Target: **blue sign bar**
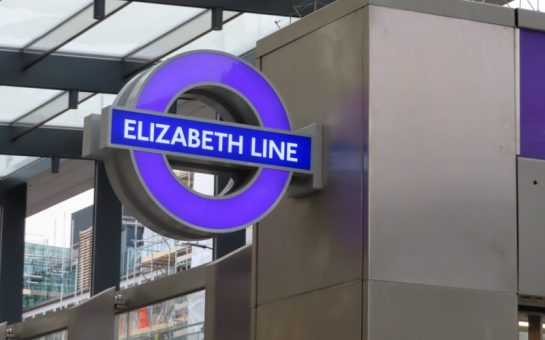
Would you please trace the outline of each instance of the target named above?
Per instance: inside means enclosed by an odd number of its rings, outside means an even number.
[[[116,108],[111,108],[111,117],[110,146],[114,146],[137,148],[153,151],[166,152],[188,157],[195,156],[211,158],[228,162],[249,163],[256,166],[268,166],[307,171],[311,171],[311,137],[276,131],[266,130],[246,125],[224,123],[183,118],[179,116],[152,113]]]

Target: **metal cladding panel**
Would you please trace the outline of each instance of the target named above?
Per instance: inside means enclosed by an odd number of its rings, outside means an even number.
[[[545,32],[536,31],[527,29],[520,29],[520,125],[520,153],[523,157],[539,159],[545,160],[545,96],[543,90],[545,87]]]
[[[543,254],[543,246],[545,242],[545,161],[521,158],[518,158],[518,184],[519,228],[518,232],[519,252],[519,293],[523,295],[545,296],[545,273],[542,269],[545,258]]]
[[[367,281],[369,301],[368,310],[368,336],[363,338],[369,340],[399,339],[408,340],[509,340],[518,339],[517,324],[517,296],[513,293],[502,293],[463,289],[438,287],[375,281]]]
[[[515,292],[517,287],[515,111],[515,32],[513,28],[400,10],[370,6],[369,206],[369,279],[510,292]]]
[[[245,340],[250,340],[252,311],[251,300],[251,289],[252,279],[251,275],[252,257],[252,246],[246,246],[216,261],[207,267],[205,298],[205,333],[207,338],[217,340],[228,340],[232,339]]]
[[[94,340],[98,339],[105,340],[114,340],[115,318],[114,297],[116,292],[114,287],[102,291],[84,303],[74,308],[72,312],[69,316],[68,325],[68,340]]]
[[[315,122],[324,125],[325,188],[315,195],[301,199],[285,198],[266,219],[259,223],[257,230],[257,305],[322,288],[361,279],[363,274],[363,218],[363,147],[366,136],[365,130],[366,116],[365,101],[366,85],[363,75],[366,62],[364,51],[366,47],[367,8],[364,8],[305,35],[280,49],[271,52],[261,57],[262,69],[281,94],[290,113],[294,130]]]
[[[256,340],[284,340],[288,339],[307,340],[330,340],[335,339],[362,340],[362,333],[361,323],[362,317],[362,280],[353,282],[304,294],[293,298],[277,301],[258,307]]]

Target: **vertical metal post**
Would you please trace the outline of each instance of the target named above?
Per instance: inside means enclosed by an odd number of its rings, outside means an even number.
[[[27,193],[27,183],[22,183],[6,191],[1,198],[2,212],[0,230],[0,321],[6,321],[10,324],[21,321],[22,315],[24,254],[25,221],[26,215]]]
[[[101,20],[105,18],[106,12],[105,0],[94,0],[94,11],[93,15],[94,19]]]
[[[91,295],[95,295],[102,291],[111,287],[119,287],[120,279],[121,253],[121,236],[122,214],[121,204],[114,192],[107,177],[105,168],[103,162],[97,160],[95,170],[95,180],[93,234],[93,260],[91,280]]]
[[[213,258],[216,259],[220,258],[242,247],[246,244],[246,232],[243,228],[243,230],[238,231],[219,236],[214,238],[213,247]],[[227,183],[229,181],[229,177],[221,176],[216,176],[216,193],[220,191]]]
[[[58,157],[52,157],[51,160],[51,172],[54,174],[58,174],[60,171],[60,158]]]
[[[212,8],[212,30],[222,30],[223,28],[223,9],[219,7],[214,7],[216,8]]]
[[[71,109],[76,109],[78,108],[79,100],[79,91],[71,89],[68,93],[69,96],[68,101],[68,108]]]
[[[542,328],[541,315],[535,315],[532,314],[528,316],[529,325],[528,332],[528,340],[541,340],[542,338]]]

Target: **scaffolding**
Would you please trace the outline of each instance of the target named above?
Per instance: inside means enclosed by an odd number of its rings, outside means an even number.
[[[44,242],[43,244],[33,243],[25,243],[25,257],[23,289],[23,307],[28,308],[52,300],[61,299],[66,295],[74,293],[76,282],[76,270],[75,261],[77,261],[77,254],[70,248],[51,246]]]
[[[190,269],[192,264],[192,247],[196,245],[191,243],[170,239],[150,231],[150,235],[147,238],[131,240],[134,246],[127,248],[124,275],[122,282],[122,286],[130,286],[146,282],[178,272]]]

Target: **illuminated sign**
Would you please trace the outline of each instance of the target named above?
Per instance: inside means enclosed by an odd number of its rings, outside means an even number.
[[[105,108],[102,115],[89,115],[85,121],[83,155],[101,157],[104,161],[109,179],[117,195],[136,217],[159,233],[176,238],[197,239],[237,230],[257,222],[269,213],[284,195],[294,174],[309,178],[313,190],[321,187],[321,129],[316,124],[293,132],[287,112],[277,92],[260,72],[242,60],[224,53],[209,51],[196,51],[177,56],[137,75],[119,93],[112,107]],[[207,196],[197,192],[180,181],[171,165],[173,159],[189,168],[211,170],[226,168],[246,176],[234,190],[217,196]],[[179,98],[196,98],[212,105],[223,121],[184,116],[184,112],[172,114]]]
[[[106,111],[106,119],[110,120],[110,135],[108,147],[113,147],[159,151],[174,155],[189,157],[203,157],[248,165],[275,167],[297,170],[311,171],[311,137],[278,131],[250,127],[246,125],[183,118],[179,116],[160,114],[117,108],[112,108]]]

